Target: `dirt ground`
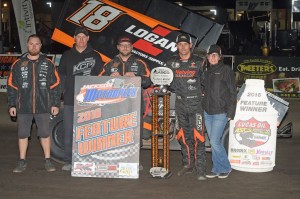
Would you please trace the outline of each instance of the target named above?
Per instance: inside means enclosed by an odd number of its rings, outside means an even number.
[[[11,122],[7,112],[6,97],[6,93],[0,93],[0,172],[0,199],[72,199],[79,199],[83,198],[90,199],[98,198],[109,199],[130,199],[150,199],[154,198],[167,199],[195,199],[193,198],[212,199],[218,198],[227,199],[245,199],[249,198],[254,199],[278,199],[282,198],[287,199],[295,199],[300,197],[300,124],[299,116],[300,108],[300,100],[289,100],[290,104],[290,109],[282,124],[283,125],[293,121],[293,138],[281,138],[277,139],[276,159],[276,165],[273,171],[264,173],[255,173],[243,172],[234,170],[227,179],[209,179],[205,181],[197,181],[195,173],[187,176],[179,177],[176,174],[180,167],[181,156],[179,151],[171,151],[171,171],[175,174],[169,179],[155,179],[150,176],[149,171],[151,164],[151,157],[150,150],[141,150],[141,162],[144,166],[144,170],[140,171],[140,178],[135,180],[119,179],[85,178],[71,177],[70,173],[60,171],[62,164],[56,163],[57,171],[52,173],[47,173],[43,166],[43,157],[41,148],[35,135],[33,134],[27,156],[28,166],[26,171],[22,173],[16,174],[12,172],[18,158],[17,131],[16,122]],[[211,164],[210,165],[211,154],[207,152],[207,170],[210,170]]]

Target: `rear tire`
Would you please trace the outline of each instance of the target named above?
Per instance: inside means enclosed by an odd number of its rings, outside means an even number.
[[[64,156],[64,143],[63,138],[64,134],[63,115],[63,108],[61,108],[59,114],[55,116],[51,116],[50,119],[50,125],[51,149],[51,158],[56,162],[64,164],[64,160],[63,162]]]

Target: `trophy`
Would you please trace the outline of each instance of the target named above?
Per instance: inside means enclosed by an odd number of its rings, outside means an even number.
[[[150,169],[150,173],[153,177],[158,178],[162,178],[166,179],[172,176],[170,169],[170,139],[169,128],[170,106],[170,97],[171,93],[168,89],[173,79],[173,73],[171,69],[164,67],[158,67],[151,70],[151,80],[155,87],[152,93],[152,131],[151,148],[152,168]],[[162,132],[159,128],[159,98],[162,98],[163,102],[163,119]],[[162,153],[158,146],[158,138],[162,136],[163,142]]]

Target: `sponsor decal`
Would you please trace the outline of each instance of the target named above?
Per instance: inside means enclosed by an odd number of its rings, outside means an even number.
[[[258,162],[252,162],[253,167],[254,166],[257,166],[261,164]]]
[[[230,163],[233,164],[240,164],[241,161],[238,159],[230,159]]]
[[[95,164],[90,162],[75,162],[74,165],[73,169],[75,170],[73,171],[81,174],[90,174],[95,172]]]
[[[112,79],[103,84],[97,84],[83,85],[80,92],[76,97],[76,99],[80,105],[85,105],[96,104],[100,106],[103,106],[107,104],[119,103],[127,99],[128,98],[135,98],[137,97],[137,93],[139,89],[138,87],[135,87],[131,84],[129,84],[125,85],[124,81],[120,79]]]
[[[175,72],[175,77],[184,78],[193,78],[195,75],[196,71],[194,70],[182,70],[176,69]]]
[[[242,160],[241,165],[251,165],[251,161],[243,161]]]
[[[118,170],[117,165],[108,165],[100,164],[96,164],[96,170],[97,172],[108,173],[114,173],[118,172]]]
[[[202,131],[202,123],[203,119],[202,121],[202,115],[197,113],[196,114],[196,129],[200,131]]]
[[[237,66],[237,70],[245,74],[251,74],[251,75],[255,74],[264,75],[274,73],[277,69],[277,68],[270,60],[258,59],[248,59],[250,60],[245,60]]]
[[[240,149],[232,148],[230,149],[232,153],[247,153],[247,149]]]
[[[270,124],[268,122],[264,121],[259,121],[252,117],[251,119],[247,120],[239,120],[235,123],[234,130],[234,135],[236,140],[242,145],[252,148],[260,146],[268,142],[269,138],[270,138],[271,134]]]
[[[261,161],[260,164],[262,165],[266,165],[270,166],[274,163],[271,161]]]

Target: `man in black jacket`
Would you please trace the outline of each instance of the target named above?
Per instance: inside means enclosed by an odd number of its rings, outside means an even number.
[[[65,164],[61,169],[65,171],[70,171],[72,167],[71,163],[72,163],[73,126],[74,104],[74,94],[75,76],[91,76],[89,75],[97,76],[100,72],[103,66],[103,62],[99,53],[96,52],[88,42],[89,40],[89,34],[86,28],[82,27],[78,27],[75,31],[74,37],[75,43],[72,48],[68,50],[62,55],[58,69],[62,82],[64,102],[64,143],[65,151],[64,160]]]
[[[177,139],[181,145],[182,160],[183,166],[181,170],[177,174],[179,177],[188,173],[192,173],[195,167],[198,173],[198,180],[205,180],[205,148],[204,123],[202,117],[203,110],[201,105],[202,95],[202,91],[201,84],[202,80],[204,59],[197,56],[191,53],[191,49],[192,45],[191,38],[188,34],[179,34],[176,40],[178,51],[178,55],[172,57],[167,63],[167,67],[172,69],[174,76],[170,89],[176,92],[175,110],[178,127]]]
[[[58,74],[52,61],[50,60],[44,55],[40,53],[41,47],[42,47],[41,40],[37,35],[32,35],[28,37],[27,44],[28,52],[20,58],[12,65],[11,72],[8,79],[7,95],[8,95],[9,112],[12,117],[18,116],[17,120],[18,122],[19,151],[20,159],[18,162],[17,167],[12,171],[17,173],[22,172],[26,169],[27,165],[26,158],[26,154],[28,146],[28,138],[30,134],[32,122],[34,118],[38,131],[37,136],[39,136],[41,145],[43,149],[45,158],[45,169],[48,171],[56,171],[50,160],[50,149],[51,143],[49,121],[50,123],[50,114],[55,115],[59,113],[60,99],[60,91],[59,87],[60,81]]]

